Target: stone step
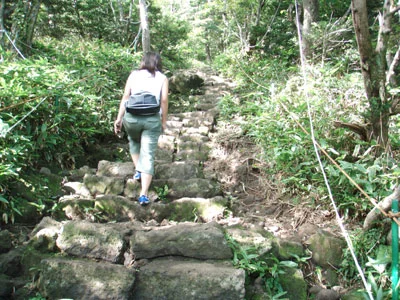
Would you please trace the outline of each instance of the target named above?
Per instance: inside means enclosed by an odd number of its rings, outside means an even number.
[[[86,221],[70,221],[60,225],[60,230],[56,239],[56,245],[61,252],[74,257],[94,259],[106,261],[113,263],[120,264],[124,263],[124,255],[129,246],[130,252],[136,259],[151,259],[166,256],[176,256],[200,259],[230,259],[233,257],[232,252],[225,239],[223,230],[221,226],[214,222],[204,224],[191,222],[179,223],[175,225],[161,226],[144,226],[143,223],[137,223],[127,224],[123,230],[118,224],[110,223],[94,223]]]
[[[102,195],[95,198],[77,198],[74,196],[67,196],[63,197],[58,205],[58,209],[53,215],[56,219],[61,220],[69,219],[72,220],[100,220],[104,222],[111,222],[115,221],[119,222],[128,221],[147,221],[154,220],[160,223],[166,219],[178,222],[185,221],[191,221],[208,222],[221,219],[225,210],[228,201],[223,197],[219,196],[207,199],[203,198],[189,198],[187,197],[168,202],[159,201],[155,202],[152,198],[150,204],[145,207],[139,205],[136,199],[130,199],[126,197],[114,195]]]
[[[160,163],[155,165],[155,174],[154,179],[170,178],[181,179],[200,178],[204,178],[203,171],[202,173],[202,168],[199,164],[194,162],[177,161],[170,163]]]
[[[167,257],[162,259],[154,260],[140,267],[138,271],[124,266],[101,262],[102,263],[80,259],[74,260],[67,258],[52,258],[42,260],[42,266],[40,278],[38,285],[42,295],[50,299],[144,299],[169,299],[173,300],[180,299],[230,299],[234,300],[244,299],[245,289],[245,271],[232,267],[231,262],[215,261],[202,261],[196,260]]]
[[[167,198],[172,200],[186,197],[193,198],[211,198],[222,195],[222,190],[220,184],[216,181],[208,179],[201,178],[179,179],[172,178],[170,179],[157,179],[153,180],[153,187],[168,187],[168,193],[166,196]]]
[[[234,268],[230,262],[224,262],[189,260],[173,258],[156,259],[141,267],[137,275],[137,280],[132,299],[143,300],[163,299],[167,300],[186,299],[195,300],[199,299],[206,300],[216,299],[235,300],[244,299],[245,293],[245,274],[244,270]]]
[[[123,255],[126,247],[126,243],[122,234],[113,224],[105,224],[93,223],[85,221],[70,221],[61,225],[61,229],[56,241],[56,245],[62,252],[75,257],[98,259],[114,263],[123,263]]]
[[[92,261],[79,259],[80,260],[72,260],[68,258],[53,258],[42,260],[40,280],[38,285],[42,295],[48,299],[83,299],[87,300],[110,299],[131,299],[131,295],[135,284],[135,270],[127,268],[121,265],[117,265],[103,262],[100,263]]]
[[[232,251],[226,241],[224,235],[222,228],[215,222],[203,224],[193,223],[182,223],[172,226],[154,227],[150,229],[138,230],[133,233],[130,240],[131,252],[134,253],[136,259],[148,259],[169,256],[177,256],[200,259],[216,259],[214,260],[233,259]]]
[[[165,197],[171,200],[187,197],[194,198],[194,197],[207,198],[211,198],[222,195],[221,185],[215,180],[211,180],[212,177],[204,178],[190,177],[190,175],[197,175],[203,177],[202,170],[195,165],[201,162],[195,161],[183,164],[175,163],[164,166],[164,171],[168,176],[168,165],[178,178],[170,178],[167,176],[162,178],[158,174],[152,182],[151,190],[157,193],[160,189],[165,191]],[[83,196],[90,195],[94,198],[100,195],[122,195],[131,198],[137,198],[140,190],[140,183],[131,179],[127,180],[122,177],[113,177],[93,175],[87,174],[83,179],[83,185],[76,183],[68,183],[65,188],[72,193],[78,194]]]

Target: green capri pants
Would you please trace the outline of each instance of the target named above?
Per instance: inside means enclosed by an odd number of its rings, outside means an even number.
[[[123,119],[123,124],[128,137],[130,154],[139,154],[139,159],[136,167],[136,171],[142,172],[147,174],[154,175],[154,166],[155,154],[158,144],[158,140],[162,130],[161,119],[160,114],[158,114],[147,116],[141,116],[133,115],[127,112],[126,112]]]

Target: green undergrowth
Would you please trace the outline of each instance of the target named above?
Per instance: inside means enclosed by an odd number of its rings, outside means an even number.
[[[371,197],[378,200],[390,194],[396,184],[400,169],[392,154],[375,155],[375,143],[361,141],[357,135],[340,127],[335,126],[336,122],[353,123],[363,123],[363,114],[365,110],[363,99],[364,88],[361,75],[357,72],[344,73],[341,69],[329,64],[309,66],[306,81],[301,75],[301,70],[296,67],[280,68],[280,62],[259,57],[254,58],[255,53],[252,58],[244,57],[239,60],[230,59],[231,64],[223,67],[237,69],[237,87],[220,101],[220,119],[241,127],[244,134],[250,137],[258,144],[262,146],[263,152],[257,154],[257,158],[265,162],[267,166],[266,171],[270,178],[284,184],[283,193],[296,204],[305,203],[311,207],[324,207],[329,208],[331,204],[321,169],[321,164],[325,172],[336,204],[344,216],[353,220],[362,220],[372,205],[347,177],[351,177],[357,185]],[[398,149],[399,141],[396,126],[397,119],[393,119],[391,137],[392,150]],[[258,61],[253,64],[245,64],[245,60]],[[312,131],[317,144],[313,145]]]
[[[280,185],[282,199],[289,199],[292,205],[306,206],[312,209],[333,211],[332,203],[321,168],[325,171],[326,177],[333,200],[343,221],[361,227],[366,216],[374,206],[364,195],[362,191],[378,202],[391,193],[397,184],[400,170],[396,157],[399,150],[398,116],[393,117],[389,130],[391,150],[378,156],[375,142],[362,141],[358,135],[337,125],[341,122],[348,124],[364,124],[367,107],[365,103],[363,81],[360,72],[351,70],[348,66],[357,64],[358,57],[351,54],[347,58],[347,68],[342,61],[320,63],[310,62],[306,70],[307,78],[303,78],[302,71],[297,65],[283,67],[282,58],[276,60],[261,53],[254,53],[250,56],[237,57],[229,54],[222,55],[216,62],[222,73],[235,77],[238,86],[220,100],[220,119],[240,127],[244,135],[249,137],[262,148],[262,152],[253,154],[266,166],[264,171],[268,179]],[[349,230],[350,235],[356,246],[356,255],[360,257],[362,269],[374,290],[375,295],[382,294],[382,290],[390,288],[390,279],[388,275],[389,263],[383,263],[379,272],[376,265],[382,256],[377,252],[378,245],[387,243],[383,235],[387,234],[387,229],[381,227],[368,233],[356,230]],[[343,286],[361,285],[353,259],[347,250],[340,274]],[[315,145],[311,136],[315,137]]]
[[[12,222],[16,214],[21,214],[21,207],[19,199],[11,193],[10,186],[23,181],[21,175],[33,170],[37,171],[44,166],[48,167],[57,174],[66,169],[73,169],[81,166],[81,161],[94,146],[103,143],[105,137],[109,137],[113,130],[113,126],[126,80],[132,70],[138,68],[142,53],[131,53],[128,49],[115,44],[95,40],[91,41],[68,38],[61,41],[50,38],[43,38],[35,42],[32,56],[26,59],[15,60],[4,52],[3,57],[7,59],[0,64],[0,71],[3,75],[0,79],[0,211],[2,222]],[[167,74],[171,74],[175,64],[165,57],[162,63]],[[177,107],[188,99],[171,99],[171,107]],[[39,195],[35,205],[40,206],[42,200]]]

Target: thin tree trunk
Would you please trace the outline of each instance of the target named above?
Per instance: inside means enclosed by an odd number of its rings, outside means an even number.
[[[377,50],[373,50],[371,38],[369,33],[368,16],[366,0],[352,0],[352,12],[353,20],[360,57],[360,61],[361,67],[367,99],[369,103],[369,121],[371,124],[373,137],[384,150],[388,142],[388,134],[390,110],[387,99],[386,92],[386,84],[385,65],[387,38],[390,31],[390,17],[386,11],[389,4],[388,0],[385,1],[382,19],[380,22],[380,32],[376,49]]]
[[[41,0],[33,0],[35,1],[27,2],[28,7],[27,8],[28,14],[26,15],[25,24],[25,52],[29,54],[31,51],[33,41],[33,37],[36,23],[40,8],[41,4]]]
[[[303,3],[303,11],[304,11],[303,15],[302,38],[302,50],[304,51],[304,55],[308,58],[310,58],[312,53],[311,52],[311,46],[312,42],[310,38],[310,36],[312,32],[312,23],[317,21],[319,17],[319,7],[318,0],[304,0]]]
[[[148,21],[148,17],[147,8],[145,0],[139,0],[140,16],[142,32],[142,44],[143,52],[145,53],[150,51],[150,33]]]
[[[5,31],[4,24],[4,20],[5,4],[5,0],[0,0],[0,47],[5,48],[5,34],[4,29]]]

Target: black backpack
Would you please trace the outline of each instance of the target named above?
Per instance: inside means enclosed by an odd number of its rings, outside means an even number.
[[[136,93],[131,95],[125,104],[126,111],[134,115],[153,115],[160,112],[160,104],[156,97],[148,92],[142,92]]]

